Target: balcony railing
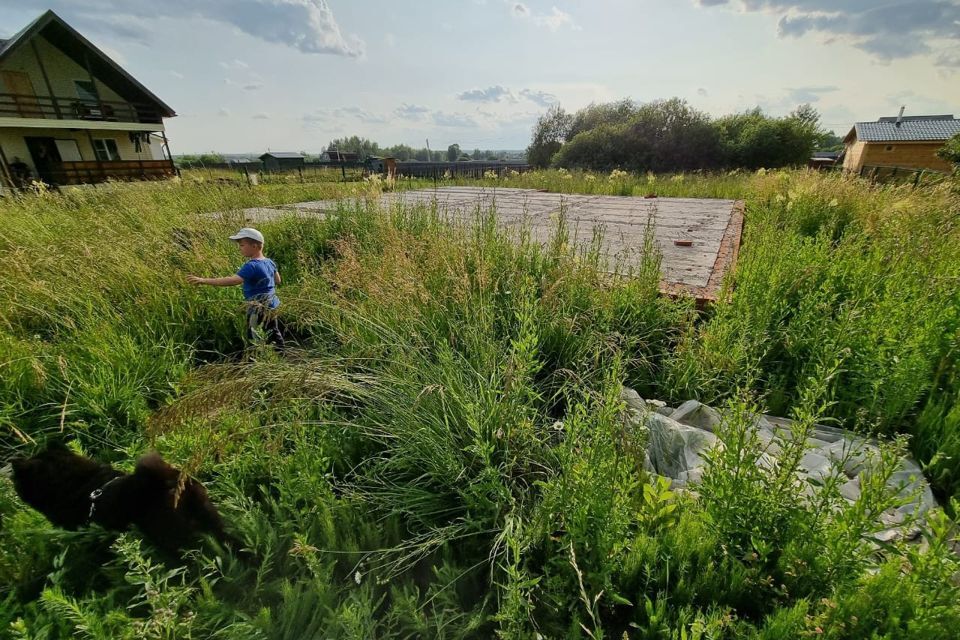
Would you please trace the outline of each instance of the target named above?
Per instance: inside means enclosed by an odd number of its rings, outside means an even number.
[[[0,117],[15,117],[45,119],[78,120],[140,123],[162,123],[162,115],[154,105],[143,103],[133,103],[121,101],[97,100],[89,100],[72,97],[44,96],[8,93],[0,93]]]
[[[42,172],[41,179],[54,184],[63,185],[85,184],[103,182],[109,179],[121,181],[148,180],[169,178],[176,175],[176,170],[171,160],[133,160],[129,161],[77,161],[53,163]]]

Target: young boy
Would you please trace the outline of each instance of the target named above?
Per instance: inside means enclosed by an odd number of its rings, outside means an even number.
[[[281,284],[281,277],[274,262],[263,254],[264,236],[258,230],[251,228],[242,228],[237,234],[230,236],[230,240],[236,241],[241,253],[248,261],[239,269],[235,275],[217,278],[205,278],[191,275],[186,278],[188,282],[195,285],[228,286],[243,285],[243,295],[248,304],[247,311],[247,337],[252,342],[256,342],[256,328],[261,325],[266,333],[267,340],[282,352],[284,345],[284,340],[278,321],[276,310],[280,303],[275,291],[276,285]]]

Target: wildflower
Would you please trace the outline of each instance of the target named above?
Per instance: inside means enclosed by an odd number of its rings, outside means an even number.
[[[589,182],[593,182],[596,180],[596,176],[592,174],[586,174],[585,179],[585,180]]]
[[[657,179],[655,174],[651,171],[648,171],[646,175],[646,179],[648,184],[652,184],[656,182]]]
[[[765,168],[761,168],[756,171],[756,175],[759,176],[764,176],[767,174],[767,170]]]
[[[498,175],[496,171],[492,170],[488,170],[484,172],[483,177],[485,179],[494,179],[492,180],[498,179]]]
[[[671,177],[671,182],[678,183],[682,183],[684,180],[684,175],[682,174],[677,174]]]
[[[518,171],[513,169],[512,169],[508,171],[508,176],[512,178],[520,175]]]
[[[609,178],[611,180],[616,180],[628,177],[628,172],[617,169],[615,169],[610,173]]]

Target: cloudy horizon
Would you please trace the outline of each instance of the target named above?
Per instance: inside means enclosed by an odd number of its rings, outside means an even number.
[[[48,8],[58,13],[177,111],[166,124],[174,153],[208,152],[245,153],[267,149],[317,152],[332,139],[357,134],[387,145],[402,143],[441,149],[454,142],[466,149],[524,149],[537,116],[556,103],[571,111],[591,103],[629,98],[641,102],[677,96],[713,116],[759,107],[780,116],[807,102],[819,110],[825,126],[841,135],[855,122],[894,114],[905,104],[908,114],[960,113],[960,0],[902,0],[880,4],[870,0],[601,0],[506,1],[502,0],[421,1],[410,7],[378,0],[363,3],[332,0],[125,0],[120,7],[108,0],[0,0],[0,37],[10,37]]]

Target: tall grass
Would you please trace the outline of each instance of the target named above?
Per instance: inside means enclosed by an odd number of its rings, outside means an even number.
[[[546,171],[485,183],[595,193],[746,198],[747,223],[740,263],[721,302],[705,313],[657,294],[657,252],[647,245],[642,266],[631,274],[604,274],[600,251],[571,247],[562,223],[546,248],[497,229],[494,211],[477,210],[471,226],[452,226],[430,207],[379,210],[372,199],[357,198],[324,220],[291,217],[264,224],[267,248],[284,275],[281,310],[296,347],[283,359],[264,349],[243,350],[238,292],[187,287],[186,273],[233,273],[240,259],[225,238],[240,216],[208,217],[205,213],[294,200],[368,195],[377,185],[268,185],[252,188],[198,180],[26,197],[3,203],[0,248],[10,258],[8,278],[0,279],[0,421],[5,455],[29,452],[48,438],[74,438],[84,450],[128,469],[138,453],[151,446],[205,481],[233,531],[254,553],[252,561],[210,546],[187,557],[182,567],[163,566],[134,535],[57,531],[17,500],[8,481],[0,482],[1,623],[12,637],[449,638],[614,638],[951,637],[960,622],[952,522],[938,511],[926,522],[924,545],[874,546],[875,514],[892,503],[881,480],[905,445],[912,448],[942,498],[955,494],[958,303],[957,192],[946,186],[915,192],[804,172],[711,176],[597,176]],[[773,469],[755,465],[757,449],[745,425],[760,409],[882,434],[887,442],[878,472],[851,506],[830,486],[812,503],[794,480],[800,444]],[[670,401],[694,397],[726,407],[723,440],[697,493],[679,492],[643,472],[644,433],[625,424],[620,393],[622,383]]]

